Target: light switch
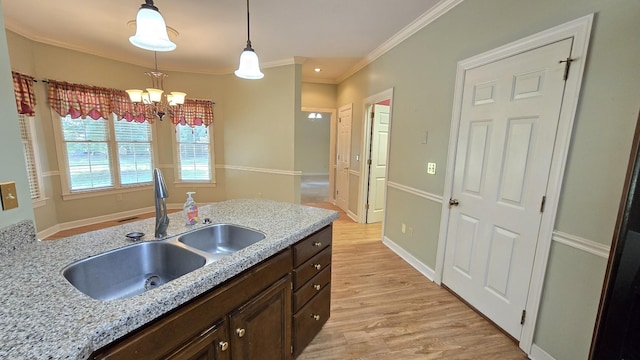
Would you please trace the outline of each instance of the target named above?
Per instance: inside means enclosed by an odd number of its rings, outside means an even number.
[[[16,189],[15,182],[7,182],[3,183],[0,183],[0,193],[2,206],[3,210],[13,209],[18,207],[18,202]]]
[[[436,163],[429,162],[427,166],[427,174],[435,175],[436,173]]]

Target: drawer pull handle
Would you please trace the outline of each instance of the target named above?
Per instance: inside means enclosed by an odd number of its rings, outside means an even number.
[[[320,315],[316,314],[313,314],[312,317],[314,320],[319,321],[320,319]]]
[[[244,336],[246,331],[245,330],[244,328],[238,328],[237,327],[236,332],[238,336],[238,337],[242,337]]]
[[[224,352],[225,351],[228,349],[229,345],[229,343],[225,341],[220,341],[218,345],[219,345],[220,350]]]
[[[315,264],[311,265],[317,270],[320,270],[322,267],[322,265],[320,264]]]
[[[315,242],[314,241],[313,246],[317,247],[321,247],[322,245],[322,243],[320,242]]]
[[[314,284],[313,287],[316,291],[320,291],[321,287],[321,285],[319,284]]]

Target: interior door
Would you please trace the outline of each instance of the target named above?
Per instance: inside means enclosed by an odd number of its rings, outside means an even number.
[[[335,196],[336,200],[336,205],[346,212],[348,209],[349,183],[349,178],[351,138],[352,109],[350,105],[339,108],[338,120],[337,155],[337,159],[336,164],[337,168],[336,175],[336,192]]]
[[[456,153],[450,219],[447,232],[443,281],[446,285],[515,338],[520,338],[522,328],[521,319],[526,305],[543,206],[564,89],[564,64],[558,62],[570,56],[572,40],[568,39],[466,71],[465,75],[459,132]]]
[[[389,133],[390,107],[386,105],[374,104],[373,109],[371,139],[369,177],[369,187],[367,201],[367,223],[381,222],[384,217],[384,213],[386,182],[387,152]]]

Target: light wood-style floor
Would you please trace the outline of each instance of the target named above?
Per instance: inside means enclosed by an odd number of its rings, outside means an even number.
[[[527,359],[527,357],[510,338],[447,291],[429,280],[381,243],[381,224],[365,225],[354,223],[342,212],[340,218],[334,224],[333,243],[331,316],[319,334],[296,360],[393,359],[497,359]],[[328,204],[308,204],[315,206],[338,209]]]
[[[466,359],[473,360],[490,359],[495,360],[528,359],[512,340],[446,290],[430,281],[381,243],[381,224],[362,225],[354,222],[342,211],[340,217],[334,224],[333,241],[331,316],[319,334],[296,360],[388,360]],[[48,238],[50,240],[120,224],[120,222],[107,222],[61,232]],[[328,202],[307,205],[340,210]],[[150,213],[131,221],[154,215]]]

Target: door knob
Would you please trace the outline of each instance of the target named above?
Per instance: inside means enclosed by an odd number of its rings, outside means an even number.
[[[219,343],[219,347],[221,351],[226,351],[228,349],[229,345],[229,343],[225,341],[220,341]]]
[[[449,202],[449,206],[451,207],[454,206],[458,206],[459,204],[459,203],[458,199],[456,199],[450,198]]]

